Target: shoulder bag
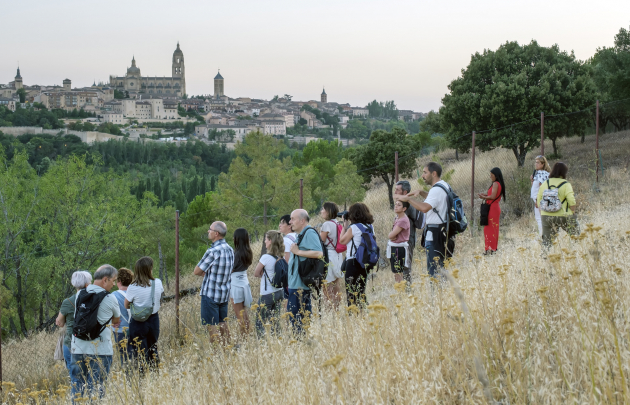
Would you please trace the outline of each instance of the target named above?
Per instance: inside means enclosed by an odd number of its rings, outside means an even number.
[[[132,301],[130,304],[130,313],[133,320],[140,322],[144,322],[152,315],[154,307],[155,280],[152,280],[151,285],[151,306],[141,306],[135,305]]]

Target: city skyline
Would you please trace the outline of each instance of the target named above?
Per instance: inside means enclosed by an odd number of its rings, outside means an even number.
[[[372,100],[394,100],[399,108],[425,112],[438,108],[448,85],[468,63],[473,53],[496,48],[509,39],[525,44],[533,38],[546,47],[556,43],[567,52],[574,51],[577,58],[583,60],[593,55],[598,47],[611,46],[620,27],[629,27],[627,2],[608,1],[606,7],[593,7],[587,2],[532,2],[520,9],[495,1],[483,1],[470,5],[464,2],[436,3],[366,1],[326,2],[310,5],[300,5],[283,1],[268,3],[211,4],[193,1],[181,9],[162,1],[152,2],[150,11],[145,4],[130,4],[114,1],[107,5],[111,11],[119,7],[125,12],[113,19],[108,12],[86,9],[85,3],[71,0],[59,5],[36,0],[27,5],[16,3],[6,7],[0,42],[4,57],[0,59],[0,84],[12,81],[19,63],[25,84],[60,85],[65,78],[71,79],[74,87],[90,86],[94,81],[108,83],[110,75],[122,75],[134,57],[144,76],[161,76],[170,71],[172,52],[178,40],[186,57],[186,81],[188,95],[214,94],[213,79],[219,68],[225,80],[225,94],[231,97],[271,98],[275,95],[291,94],[295,100],[318,100],[324,86],[330,101],[363,106]],[[28,13],[28,31],[20,34],[21,17]]]

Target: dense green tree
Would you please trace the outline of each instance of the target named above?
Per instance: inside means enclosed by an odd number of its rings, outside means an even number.
[[[399,153],[399,176],[409,176],[417,166],[416,161],[423,149],[431,145],[431,137],[428,132],[420,133],[412,136],[407,134],[403,128],[395,128],[390,132],[379,130],[374,131],[370,137],[369,143],[347,151],[348,156],[361,172],[365,183],[369,183],[373,177],[380,178],[385,182],[388,188],[390,204],[393,209],[394,204],[392,192],[395,181],[395,152]]]
[[[577,60],[574,55],[560,50],[558,46],[543,47],[534,41],[522,46],[515,42],[506,42],[495,51],[489,50],[473,55],[470,63],[462,72],[462,76],[451,82],[449,86],[450,93],[444,96],[440,110],[441,125],[451,145],[459,151],[469,151],[471,146],[470,137],[464,136],[474,130],[479,131],[476,142],[477,146],[483,151],[499,148],[506,148],[512,150],[519,166],[523,166],[526,153],[540,144],[540,123],[538,119],[542,110],[548,115],[556,115],[585,109],[595,102],[595,90],[589,67]],[[574,134],[583,130],[584,121],[570,129]],[[560,121],[550,134],[564,132]],[[491,131],[480,132],[487,129]]]
[[[21,88],[16,91],[16,93],[19,98],[19,102],[21,103],[25,103],[26,101],[27,92],[26,91],[24,88]]]
[[[332,201],[336,203],[341,207],[346,208],[353,203],[362,201],[365,197],[366,191],[362,184],[364,180],[362,176],[357,173],[357,167],[349,159],[342,159],[334,166],[334,177],[328,188],[324,190],[317,190],[317,194],[321,194],[323,199]]]

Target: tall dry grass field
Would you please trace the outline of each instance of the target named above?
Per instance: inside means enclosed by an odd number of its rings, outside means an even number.
[[[598,192],[593,191],[591,177],[571,177],[578,197],[582,235],[574,240],[563,232],[547,255],[541,250],[533,214],[516,215],[517,201],[510,205],[510,188],[504,210],[511,224],[502,228],[498,255],[483,257],[483,238],[479,231],[458,236],[455,258],[448,266],[446,281],[437,283],[424,275],[423,253],[417,250],[413,288],[406,292],[403,285],[396,285],[389,269],[376,274],[368,283],[368,308],[362,312],[352,308],[337,311],[315,305],[304,339],[294,337],[283,318],[279,336],[236,336],[227,348],[210,346],[208,333],[199,325],[199,296],[184,297],[180,310],[182,338],[176,337],[173,303],[168,303],[161,309],[161,371],[140,377],[135,371],[125,374],[115,362],[102,403],[159,404],[338,404],[501,403],[505,404],[610,403],[630,403],[630,303],[630,202],[629,172],[623,165],[609,168]],[[40,334],[32,339],[3,347],[3,353],[42,347],[41,356],[23,356],[18,364],[29,370],[28,378],[15,376],[4,364],[5,378],[18,384],[15,388],[5,384],[4,399],[6,403],[66,403],[69,394],[63,383],[65,370],[51,365],[55,336]],[[386,195],[378,185],[364,200],[376,214],[380,241],[391,228],[392,217]],[[467,186],[454,177],[465,171],[468,160],[447,164],[456,170],[452,182],[458,191]],[[493,167],[503,152],[481,154],[481,166]],[[253,293],[258,296],[258,282],[250,275]],[[38,381],[39,385],[26,392],[23,387]],[[231,331],[237,331],[236,323],[230,320]],[[185,282],[194,285],[200,280],[189,279]],[[515,168],[506,167],[507,176]]]

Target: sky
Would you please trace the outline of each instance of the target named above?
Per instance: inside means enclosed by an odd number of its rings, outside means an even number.
[[[534,39],[544,46],[559,45],[562,50],[573,51],[578,59],[587,60],[600,47],[613,45],[614,37],[621,27],[630,28],[630,1],[564,1],[426,0],[404,1],[386,0],[250,1],[189,0],[185,2],[158,0],[145,1],[41,0],[21,1],[0,0],[0,83],[12,82],[19,62],[24,84],[61,85],[64,78],[70,78],[74,87],[90,86],[94,80],[107,82],[111,74],[123,76],[134,55],[143,76],[170,76],[173,51],[178,41],[184,54],[187,94],[213,94],[213,79],[219,68],[225,80],[225,94],[231,97],[271,98],[275,95],[291,94],[294,100],[318,100],[324,85],[330,101],[362,106],[373,100],[394,100],[399,108],[423,112],[438,110],[449,83],[460,75],[474,53],[496,48],[507,41],[529,42]]]

